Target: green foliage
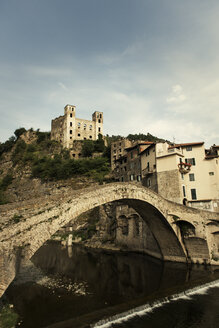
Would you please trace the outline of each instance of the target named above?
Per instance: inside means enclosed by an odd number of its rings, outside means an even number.
[[[130,134],[127,136],[127,140],[128,139],[132,141],[142,140],[147,141],[153,142],[160,141],[164,141],[164,139],[161,139],[152,135],[149,133],[147,133],[147,135],[140,133],[138,134]]]
[[[98,140],[95,141],[94,146],[94,151],[97,152],[104,152],[105,146],[104,147],[104,142],[103,138],[101,134],[98,135]]]
[[[0,327],[3,328],[13,328],[15,327],[18,320],[18,314],[8,305],[4,305],[0,312]]]
[[[104,177],[109,171],[109,166],[108,161],[106,158],[84,159],[77,160],[71,159],[64,159],[59,155],[55,155],[53,159],[49,157],[44,157],[36,159],[33,164],[32,169],[32,173],[33,177],[41,178],[43,181],[48,180],[53,180],[66,179],[76,175],[86,175],[94,178],[99,181],[104,178]]]
[[[41,142],[48,140],[46,141],[50,141],[50,132],[40,132],[38,129],[37,131],[37,143],[43,143]]]
[[[85,157],[92,157],[92,155],[94,151],[94,142],[91,140],[86,140],[83,142],[82,151],[82,156]]]
[[[2,190],[0,190],[0,205],[7,204],[8,202],[7,198]]]
[[[11,150],[15,143],[15,137],[14,136],[10,137],[5,143],[0,143],[0,158],[4,152],[7,152]]]
[[[12,174],[6,174],[8,175],[4,176],[2,180],[0,180],[0,190],[5,191],[7,188],[11,183],[13,179],[13,178]]]
[[[11,183],[13,179],[13,176],[10,174],[8,174],[0,180],[0,205],[8,203],[8,200],[6,196],[5,195],[4,190],[5,192],[7,188]]]
[[[23,159],[24,153],[26,149],[27,146],[25,142],[23,141],[25,140],[18,140],[16,144],[16,146],[13,152],[11,158],[14,166],[15,165],[19,162],[19,161]]]
[[[23,134],[26,132],[26,129],[22,127],[23,128],[16,129],[14,133],[17,139]]]

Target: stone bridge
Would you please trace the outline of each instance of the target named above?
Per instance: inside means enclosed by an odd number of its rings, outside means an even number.
[[[81,214],[93,208],[110,202],[117,201],[123,202],[135,209],[146,223],[150,230],[159,247],[159,254],[153,254],[153,255],[166,261],[195,262],[219,265],[218,249],[219,245],[218,241],[219,231],[219,214],[211,212],[203,211],[188,207],[168,201],[150,190],[138,184],[128,183],[113,183],[100,186],[70,192],[66,195],[60,196],[55,200],[49,199],[40,202],[34,201],[16,205],[15,203],[10,206],[0,206],[1,215],[0,236],[0,298],[18,272],[19,268],[21,262],[31,258],[32,256],[55,232]]]

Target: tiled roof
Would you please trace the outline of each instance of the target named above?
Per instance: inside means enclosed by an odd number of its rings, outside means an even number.
[[[146,145],[150,145],[154,144],[154,142],[144,141],[146,142],[141,142],[130,147],[124,149],[127,151],[129,151],[133,149],[139,147],[137,146]]]
[[[203,142],[195,142],[191,143],[188,143],[176,144],[172,146],[169,147],[169,149],[181,147],[193,146],[197,146],[202,145],[205,143]]]

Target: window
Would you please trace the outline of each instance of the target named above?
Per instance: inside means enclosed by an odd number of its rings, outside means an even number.
[[[212,176],[214,175],[214,172],[209,172],[209,175]]]
[[[192,151],[192,146],[187,146],[186,149],[186,151]]]
[[[87,126],[85,122],[84,124],[84,130],[86,130],[86,126]]]
[[[78,123],[78,129],[80,129],[80,127],[81,123],[79,121]]]
[[[72,127],[72,122],[70,122],[70,127]]]
[[[70,117],[72,117],[72,113],[70,113]]]
[[[72,137],[69,138],[72,139]]]
[[[119,148],[119,152],[122,152],[121,148],[120,150]]]
[[[125,167],[124,165],[124,171],[128,170],[127,169],[126,165]]]
[[[72,134],[72,130],[70,130],[70,134]]]
[[[150,153],[150,150],[148,148],[146,151],[146,155],[147,157]]]
[[[183,197],[186,197],[186,190],[184,185],[182,186],[183,190]]]
[[[150,168],[150,164],[151,163],[147,162],[147,169],[149,172]]]
[[[102,114],[100,114],[100,118],[102,118]]]
[[[89,129],[92,130],[92,125],[91,126],[90,124]]]
[[[141,179],[141,175],[138,175],[137,177],[137,181],[139,181],[140,183]]]
[[[197,199],[196,190],[197,189],[191,189],[191,194],[192,200],[196,200]]]
[[[147,180],[147,187],[150,187],[151,185],[151,179],[149,177]]]
[[[101,132],[101,128],[99,126],[98,131],[99,132]]]
[[[72,155],[75,159],[75,154],[73,154]]]
[[[80,133],[78,133],[78,137],[80,137]]]
[[[184,175],[185,174],[181,173],[181,179],[184,180]]]
[[[196,165],[195,162],[195,158],[188,158],[184,160],[186,161],[185,162],[194,166]]]
[[[89,138],[92,139],[92,136],[90,134]]]
[[[98,123],[101,123],[101,121],[102,120],[98,119]]]
[[[191,181],[195,181],[195,178],[194,173],[190,173],[192,174],[189,174],[189,180]]]
[[[130,181],[133,181],[134,179],[134,175],[132,173],[130,176]]]

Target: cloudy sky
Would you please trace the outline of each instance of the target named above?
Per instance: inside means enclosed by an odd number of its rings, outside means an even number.
[[[14,130],[19,127],[32,128],[49,131],[51,119],[63,114],[63,108],[68,103],[76,106],[76,117],[90,119],[94,110],[104,111],[104,134],[148,133],[176,142],[205,141],[207,146],[214,143],[219,144],[219,19],[219,0],[213,0],[36,0],[0,0],[0,141],[4,141],[13,134]]]

